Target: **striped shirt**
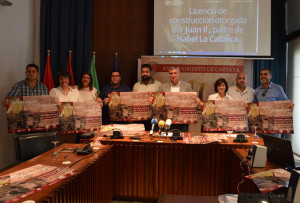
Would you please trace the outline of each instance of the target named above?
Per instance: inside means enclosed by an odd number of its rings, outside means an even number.
[[[17,82],[12,88],[10,92],[7,95],[7,97],[20,96],[33,96],[44,95],[48,95],[48,90],[46,86],[42,83],[39,83],[37,80],[37,84],[32,88],[27,84],[26,80],[22,80],[22,81]]]

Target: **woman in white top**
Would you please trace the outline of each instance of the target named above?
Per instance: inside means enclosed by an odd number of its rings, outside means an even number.
[[[226,80],[223,78],[219,78],[215,83],[214,88],[215,86],[215,91],[216,93],[209,96],[208,99],[209,100],[232,100],[233,98],[227,94],[226,94],[228,89],[228,85]]]
[[[60,103],[61,102],[80,102],[81,100],[81,98],[78,89],[74,89],[69,86],[69,81],[71,80],[71,76],[67,71],[63,70],[58,73],[59,87],[51,89],[49,93],[49,95],[54,95],[58,97]]]
[[[84,101],[88,102],[95,101],[101,104],[102,107],[102,102],[101,98],[98,97],[98,92],[96,88],[94,87],[93,86],[93,79],[91,74],[89,73],[83,73],[81,77],[81,80],[79,86],[76,87],[78,88],[81,98],[81,100]]]

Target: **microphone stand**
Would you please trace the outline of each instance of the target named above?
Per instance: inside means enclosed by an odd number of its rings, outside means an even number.
[[[168,133],[170,129],[170,126],[167,126],[166,129],[166,139],[168,139]]]
[[[168,126],[166,124],[165,129],[165,137],[167,140],[168,132]]]
[[[76,147],[72,150],[74,151],[71,151],[67,154],[64,156],[64,160],[65,159],[72,153],[74,153],[78,150],[79,146]]]
[[[162,132],[164,129],[165,128],[160,126],[159,129],[159,140],[156,142],[164,142],[161,140],[162,136]]]

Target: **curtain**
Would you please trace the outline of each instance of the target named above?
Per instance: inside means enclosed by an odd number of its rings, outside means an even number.
[[[81,73],[89,71],[90,61],[92,29],[92,18],[93,0],[41,0],[40,23],[40,56],[41,78],[43,78],[47,55],[47,49],[51,50],[50,56],[51,62],[50,60],[55,86],[58,86],[57,73],[61,70],[67,70],[69,51],[70,49],[72,52],[72,64],[75,82],[79,84]]]
[[[285,90],[286,86],[286,46],[285,39],[286,35],[285,28],[285,0],[272,0],[271,3],[272,4],[271,11],[271,50],[272,56],[275,60],[254,60],[253,67],[254,74],[253,77],[253,87],[255,88],[261,85],[259,78],[259,71],[264,68],[271,68],[272,76],[271,82],[281,85]]]

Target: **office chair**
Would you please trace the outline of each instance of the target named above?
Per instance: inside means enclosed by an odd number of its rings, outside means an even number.
[[[57,139],[56,134],[56,132],[47,132],[43,133],[36,133],[20,135],[14,135],[14,139],[16,154],[16,158],[17,162],[23,162],[28,160],[45,152],[53,148],[54,148],[54,144],[50,142],[56,139]]]

